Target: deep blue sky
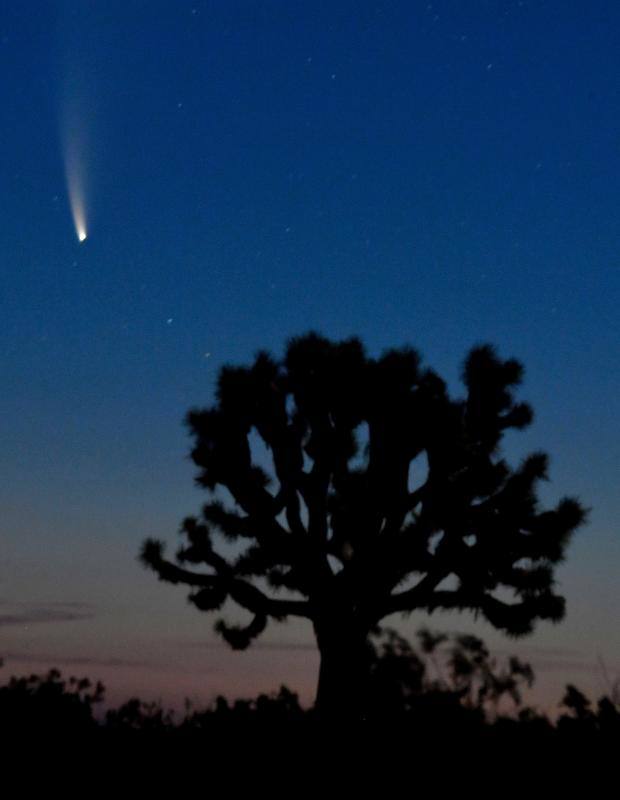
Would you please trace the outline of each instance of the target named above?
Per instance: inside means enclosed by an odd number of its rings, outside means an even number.
[[[514,460],[539,447],[551,453],[550,480],[542,495],[550,505],[566,493],[592,507],[589,526],[579,532],[558,577],[568,600],[568,617],[559,627],[543,626],[528,641],[508,642],[465,617],[430,620],[437,626],[482,631],[496,647],[530,656],[539,669],[541,702],[558,700],[565,677],[598,691],[603,685],[597,654],[620,675],[618,571],[619,356],[620,6],[615,2],[538,1],[330,2],[291,0],[9,2],[0,15],[0,99],[2,107],[0,341],[4,381],[0,402],[1,475],[0,646],[9,671],[54,664],[104,678],[116,694],[139,689],[148,696],[209,698],[214,691],[247,692],[287,682],[310,698],[316,662],[307,628],[273,628],[267,646],[244,655],[228,652],[211,634],[211,620],[186,606],[183,591],[156,583],[134,560],[142,538],[154,536],[172,541],[182,516],[196,511],[204,498],[193,486],[183,417],[190,406],[210,404],[216,372],[223,363],[247,363],[259,347],[281,354],[287,337],[314,328],[333,338],[359,334],[372,355],[391,345],[413,344],[458,394],[460,365],[469,347],[486,340],[527,367],[521,397],[534,404],[535,424],[506,442]],[[81,164],[89,239],[80,246],[71,219],[63,153]]]

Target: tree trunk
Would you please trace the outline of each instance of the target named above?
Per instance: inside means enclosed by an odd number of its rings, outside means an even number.
[[[351,618],[337,624],[332,620],[326,624],[315,624],[315,631],[321,657],[315,709],[319,719],[329,721],[360,721],[364,719],[366,705],[370,662],[368,643],[368,631],[360,629]]]

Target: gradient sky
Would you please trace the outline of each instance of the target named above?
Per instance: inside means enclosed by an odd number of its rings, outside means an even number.
[[[215,376],[223,363],[248,363],[259,347],[281,356],[286,338],[314,328],[335,339],[359,334],[373,356],[390,346],[412,344],[458,395],[460,366],[471,345],[489,341],[527,368],[519,397],[534,405],[534,425],[507,438],[505,452],[514,463],[533,449],[550,453],[550,482],[540,491],[544,505],[573,494],[592,509],[589,524],[579,531],[557,576],[568,603],[567,619],[558,626],[543,624],[528,639],[509,640],[468,616],[413,616],[400,627],[409,634],[421,625],[481,633],[496,652],[530,658],[539,676],[534,700],[546,708],[558,702],[567,679],[596,694],[620,672],[619,416],[620,184],[620,5],[614,0],[458,0],[358,2],[306,0],[71,0],[5,0],[0,17],[0,102],[2,107],[0,341],[4,381],[0,402],[0,654],[6,659],[2,675],[55,667],[104,679],[112,702],[134,693],[176,704],[186,696],[205,703],[217,692],[245,696],[286,683],[310,701],[319,664],[309,628],[301,624],[273,625],[255,648],[233,654],[211,631],[213,618],[187,606],[184,589],[161,584],[135,560],[142,540],[151,535],[175,543],[179,522],[207,499],[194,485],[184,413],[212,401]],[[79,245],[69,205],[68,172],[83,193],[88,239]]]

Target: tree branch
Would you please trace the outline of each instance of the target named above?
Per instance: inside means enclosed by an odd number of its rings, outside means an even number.
[[[161,580],[175,584],[182,583],[191,586],[209,589],[225,589],[227,595],[245,609],[255,614],[264,614],[280,620],[290,615],[311,618],[309,602],[305,601],[283,600],[270,597],[252,584],[233,575],[232,571],[227,574],[214,574],[210,575],[198,573],[180,567],[163,558],[163,548],[161,543],[149,539],[144,545],[141,557],[143,563],[156,572]]]

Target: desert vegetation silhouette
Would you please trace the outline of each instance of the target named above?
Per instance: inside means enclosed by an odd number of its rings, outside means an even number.
[[[381,730],[399,730],[413,746],[423,741],[462,748],[464,741],[504,747],[529,742],[540,746],[616,742],[620,734],[620,698],[618,681],[595,704],[578,689],[568,684],[558,708],[563,710],[554,721],[523,702],[523,689],[532,685],[534,674],[530,665],[513,656],[499,664],[479,638],[468,634],[449,635],[424,628],[417,631],[415,647],[394,629],[382,629],[371,634],[368,644],[370,666],[366,700],[368,720],[389,724]],[[83,743],[118,745],[144,745],[152,758],[152,746],[160,743],[166,747],[166,754],[187,757],[186,744],[191,741],[203,746],[229,741],[223,734],[230,732],[237,748],[242,741],[237,734],[265,729],[265,725],[294,723],[297,732],[313,730],[318,720],[315,710],[302,708],[297,695],[284,686],[274,693],[230,701],[221,695],[203,709],[186,700],[184,714],[134,696],[117,707],[105,707],[105,687],[86,678],[63,678],[59,670],[53,668],[46,674],[10,678],[0,689],[0,731],[7,741],[28,741],[28,750],[34,741]],[[168,749],[177,743],[181,749]]]
[[[311,621],[321,657],[315,710],[320,719],[362,719],[372,703],[368,689],[372,663],[368,638],[386,616],[414,611],[469,610],[512,637],[530,633],[537,620],[561,621],[566,603],[554,588],[554,566],[563,559],[571,535],[585,521],[586,511],[577,499],[564,496],[553,509],[540,510],[536,484],[547,477],[547,455],[533,452],[514,469],[500,456],[500,442],[506,430],[526,428],[534,418],[530,406],[513,398],[524,371],[516,359],[502,360],[490,344],[471,349],[463,366],[464,398],[450,399],[445,382],[432,369],[422,368],[420,356],[410,347],[391,349],[378,358],[369,358],[359,338],[335,342],[313,332],[290,340],[281,362],[262,350],[248,367],[224,366],[219,373],[215,406],[189,412],[187,422],[195,442],[191,455],[199,470],[196,481],[211,494],[200,515],[187,517],[180,528],[184,541],[174,560],[166,559],[162,542],[146,540],[140,557],[163,581],[190,586],[189,600],[201,611],[214,612],[231,600],[250,615],[245,626],[218,619],[215,627],[233,649],[245,649],[264,631],[269,621],[298,617]]]

